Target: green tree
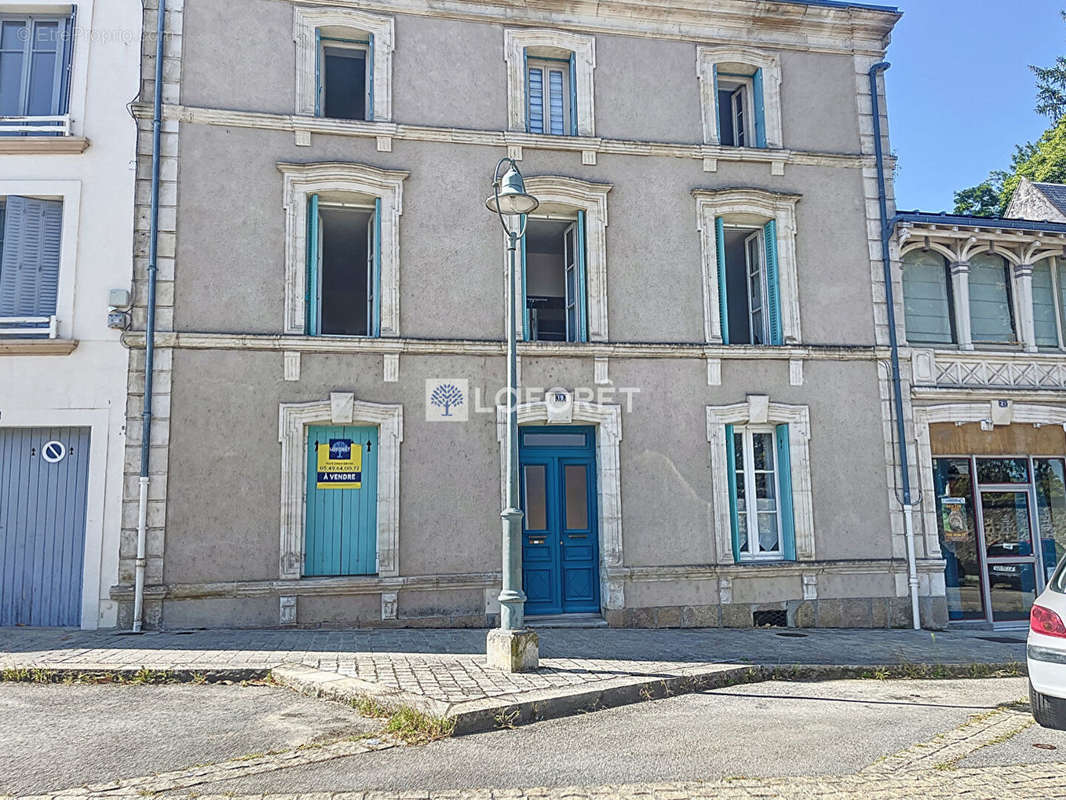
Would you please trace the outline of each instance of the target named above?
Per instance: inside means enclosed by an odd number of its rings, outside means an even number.
[[[1056,125],[1066,113],[1066,57],[1060,55],[1052,67],[1041,67],[1030,65],[1030,70],[1037,76],[1037,100],[1036,111],[1048,117]],[[1066,21],[1066,11],[1061,11],[1061,15]]]

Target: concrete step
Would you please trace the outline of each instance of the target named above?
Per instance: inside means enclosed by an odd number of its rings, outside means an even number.
[[[534,615],[525,617],[526,624],[532,628],[592,628],[607,627],[606,621],[598,614],[589,613],[584,614]]]

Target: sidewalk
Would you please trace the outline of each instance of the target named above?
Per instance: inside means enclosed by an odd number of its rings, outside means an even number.
[[[387,704],[411,706],[431,714],[455,719],[457,732],[470,732],[687,692],[779,677],[807,678],[897,674],[967,675],[975,669],[1025,668],[1024,633],[763,629],[642,630],[597,628],[593,629],[541,629],[541,669],[514,676],[484,666],[485,630],[229,630],[150,633],[134,636],[105,632],[41,629],[0,629],[0,669],[130,672],[143,669],[236,678],[272,673],[276,679],[308,693],[344,699],[368,694]]]

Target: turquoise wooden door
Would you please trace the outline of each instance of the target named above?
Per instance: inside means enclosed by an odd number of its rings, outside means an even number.
[[[309,576],[334,576],[376,574],[377,528],[377,469],[378,429],[374,427],[334,426],[317,426],[308,428],[305,547],[304,575]]]
[[[527,596],[526,613],[533,615],[568,613],[594,613],[599,611],[599,582],[597,504],[595,457],[595,433],[593,428],[561,427],[536,427],[521,430],[520,471],[524,517],[523,544],[523,586]]]

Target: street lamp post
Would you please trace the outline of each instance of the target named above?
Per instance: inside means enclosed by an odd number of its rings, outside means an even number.
[[[502,519],[502,588],[499,598],[501,609],[500,627],[489,632],[487,639],[488,666],[511,672],[520,672],[537,668],[539,661],[539,640],[536,632],[524,630],[524,605],[526,597],[522,589],[522,511],[518,505],[518,460],[517,312],[517,292],[516,287],[518,242],[525,234],[526,226],[524,216],[539,207],[537,199],[526,192],[521,174],[514,159],[504,158],[497,165],[493,179],[493,194],[486,201],[487,208],[497,214],[507,236],[508,256],[506,301],[507,305],[507,428],[506,437],[507,459],[507,484]],[[508,164],[507,172],[500,178],[500,169]]]

